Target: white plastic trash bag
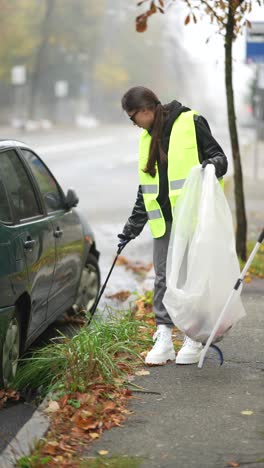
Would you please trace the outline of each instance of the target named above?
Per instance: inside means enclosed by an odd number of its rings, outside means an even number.
[[[174,324],[187,335],[194,340],[202,343],[206,342],[240,274],[239,264],[236,254],[232,218],[228,204],[222,189],[215,175],[215,167],[210,163],[203,171],[200,165],[193,168],[185,183],[181,194],[175,208],[167,260],[167,289],[163,301],[166,308]],[[242,289],[242,284],[236,298],[230,305],[218,328],[213,342],[218,341],[245,313],[239,293]]]

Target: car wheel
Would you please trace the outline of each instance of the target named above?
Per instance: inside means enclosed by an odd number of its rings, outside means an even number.
[[[1,347],[0,358],[0,383],[6,387],[10,385],[16,374],[19,356],[20,354],[21,328],[20,322],[18,314],[15,314],[13,318],[9,322]]]
[[[86,263],[83,269],[80,280],[76,303],[74,304],[73,309],[75,312],[79,312],[82,310],[91,311],[99,292],[100,286],[100,272],[98,262],[95,256],[90,253],[87,258]]]

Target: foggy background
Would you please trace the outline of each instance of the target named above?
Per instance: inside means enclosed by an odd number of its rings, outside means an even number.
[[[12,0],[0,0],[1,8],[0,24],[1,30],[0,57],[0,126],[1,138],[16,138],[29,144],[46,162],[65,191],[71,186],[76,190],[80,200],[79,206],[94,229],[101,256],[102,278],[106,274],[116,249],[117,237],[133,208],[138,186],[137,157],[139,129],[133,126],[121,108],[121,97],[130,86],[143,85],[152,89],[164,104],[176,99],[205,116],[208,120],[214,135],[230,160],[225,189],[235,221],[232,179],[232,161],[227,119],[224,73],[224,54],[223,39],[206,18],[197,24],[183,25],[187,9],[178,1],[165,15],[157,14],[150,18],[146,33],[136,33],[134,20],[146,7],[137,8],[137,0]],[[245,63],[245,33],[235,42],[233,56],[234,88],[245,185],[246,206],[249,223],[249,237],[254,239],[263,221],[263,180],[264,176],[263,143],[256,137],[257,124],[254,105],[257,65]],[[126,255],[151,262],[152,258],[152,243],[149,231],[146,227],[138,240],[127,245]],[[110,286],[120,290],[120,283],[114,278]],[[261,9],[255,9],[256,18],[261,20]],[[121,275],[124,282],[128,277]]]
[[[150,18],[148,30],[144,33],[135,33],[135,18],[141,11],[136,5],[136,1],[118,0],[16,0],[12,1],[2,0],[1,18],[0,73],[0,124],[31,129],[57,124],[69,124],[87,128],[100,123],[126,122],[120,107],[121,95],[131,86],[144,85],[153,89],[164,103],[175,98],[198,111],[217,124],[226,122],[226,109],[224,89],[223,60],[224,56],[223,41],[206,19],[198,25],[182,25],[187,12],[178,1],[165,15],[157,14]],[[235,88],[239,117],[243,121],[247,119],[252,99],[252,88],[254,80],[254,66],[243,65],[245,38],[240,38],[234,48]],[[205,43],[210,36],[209,44]]]

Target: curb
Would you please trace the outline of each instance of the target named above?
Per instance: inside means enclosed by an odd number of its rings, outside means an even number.
[[[49,418],[44,412],[44,411],[47,406],[48,402],[47,396],[36,410],[31,417],[19,431],[2,453],[0,457],[0,468],[8,468],[15,467],[17,460],[23,456],[29,455],[37,442],[42,438],[47,431],[50,423]]]

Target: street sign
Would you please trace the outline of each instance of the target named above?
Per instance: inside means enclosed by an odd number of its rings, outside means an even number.
[[[264,63],[264,21],[251,21],[251,28],[247,27],[246,44],[246,63]]]
[[[18,65],[20,66],[16,66],[12,67],[11,72],[11,81],[13,85],[24,85],[26,82],[26,67],[23,65]]]
[[[68,85],[68,81],[64,81],[63,80],[59,81],[56,81],[54,87],[55,96],[61,98],[66,97],[68,94],[68,90],[69,86]]]

